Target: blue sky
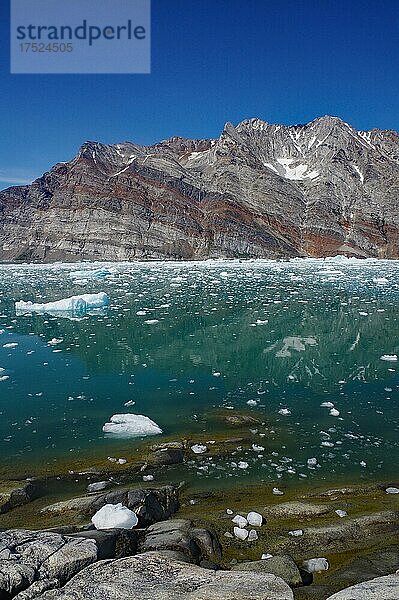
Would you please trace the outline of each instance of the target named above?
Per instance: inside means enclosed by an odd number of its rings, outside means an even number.
[[[399,0],[391,0],[152,0],[152,74],[146,75],[9,75],[8,8],[3,6],[0,22],[2,46],[0,68],[0,188],[36,178],[57,162],[71,159],[85,140],[97,140],[110,143],[128,140],[148,144],[175,135],[198,138],[217,137],[226,121],[237,122],[250,117],[259,117],[269,122],[292,124],[305,122],[324,114],[336,115],[360,129],[381,128],[399,130]]]

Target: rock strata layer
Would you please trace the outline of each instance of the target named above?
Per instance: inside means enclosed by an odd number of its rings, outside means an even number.
[[[176,137],[148,147],[130,143],[107,145],[96,142],[85,142],[73,160],[58,164],[30,185],[9,188],[0,193],[0,262],[15,261],[174,259],[202,259],[220,257],[278,257],[347,255],[359,257],[399,258],[399,134],[395,131],[358,131],[338,118],[325,116],[303,125],[287,126],[269,124],[259,119],[249,119],[236,126],[227,123],[218,139],[192,140]]]

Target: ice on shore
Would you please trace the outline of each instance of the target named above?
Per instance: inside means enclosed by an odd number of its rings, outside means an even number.
[[[315,573],[327,570],[329,569],[329,564],[326,558],[313,558],[308,560],[303,561],[302,568],[309,573]]]
[[[148,416],[127,413],[129,414],[116,414],[111,417],[110,422],[105,423],[102,429],[105,433],[113,434],[122,437],[135,437],[156,435],[162,433],[162,429],[153,421]]]
[[[387,494],[399,494],[399,488],[393,487],[389,487],[385,490]]]
[[[298,537],[302,536],[304,532],[303,531],[302,529],[297,529],[299,530],[292,530],[288,532],[289,535],[294,537]]]
[[[99,481],[101,482],[96,482],[89,484],[88,483],[87,490],[89,492],[96,492],[104,490],[107,486],[111,485],[109,481]]]
[[[248,540],[249,542],[258,540],[258,535],[256,531],[257,530],[252,529],[249,531]]]
[[[95,294],[84,294],[67,298],[52,302],[44,303],[38,303],[19,301],[15,302],[15,307],[17,314],[22,314],[34,312],[39,313],[53,313],[66,312],[78,314],[82,314],[92,309],[103,308],[109,305],[109,298],[107,294],[103,292]]]
[[[261,527],[263,522],[263,518],[261,514],[254,511],[252,511],[248,513],[247,518],[248,523],[253,526]]]
[[[243,541],[247,539],[249,534],[249,532],[245,529],[238,527],[234,527],[234,536]]]
[[[194,454],[202,454],[206,452],[207,452],[208,449],[206,445],[198,444],[194,444],[196,445],[191,446],[191,449]]]
[[[115,505],[111,504],[107,504],[97,511],[91,520],[91,521],[97,530],[112,529],[116,528],[123,529],[131,529],[137,525],[138,519],[135,513],[120,503]]]
[[[245,528],[248,524],[248,522],[246,518],[241,515],[236,515],[232,520],[232,522],[236,524],[239,528]]]

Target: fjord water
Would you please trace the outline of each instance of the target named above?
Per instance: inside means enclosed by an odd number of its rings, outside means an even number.
[[[399,354],[399,263],[395,261],[358,260],[341,257],[326,260],[298,259],[287,261],[235,261],[59,264],[47,265],[4,265],[0,267],[0,365],[4,370],[0,375],[0,469],[7,474],[46,465],[56,471],[58,462],[95,457],[122,456],[127,447],[136,448],[142,440],[122,440],[103,434],[102,426],[115,412],[145,414],[161,426],[168,439],[199,437],[205,442],[224,427],[216,418],[217,408],[260,414],[265,424],[254,434],[255,450],[237,450],[233,455],[217,459],[204,457],[192,469],[193,478],[221,482],[242,480],[293,483],[368,479],[383,480],[395,475],[399,456],[398,371],[395,356]],[[83,315],[15,314],[15,300],[48,302],[78,294],[102,292],[109,294],[110,307]],[[247,469],[236,468],[239,461],[248,462]]]

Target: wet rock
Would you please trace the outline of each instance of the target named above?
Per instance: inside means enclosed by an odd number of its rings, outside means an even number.
[[[93,562],[97,560],[97,548],[95,542],[90,539],[76,539],[58,534],[46,532],[38,532],[22,530],[8,530],[0,534],[0,598],[12,597],[28,588],[36,581],[41,580],[48,581],[57,580],[58,585],[62,585],[82,569]]]
[[[194,562],[198,563],[202,560],[207,559],[220,559],[221,555],[221,547],[216,534],[208,530],[194,527],[189,520],[181,519],[173,519],[166,521],[160,522],[153,525],[147,529],[144,539],[140,546],[140,550],[144,552],[162,550],[169,550],[182,552]]]
[[[117,489],[104,494],[97,494],[89,496],[85,496],[50,505],[42,509],[41,513],[50,513],[61,514],[72,511],[90,518],[101,508],[107,504],[116,504],[120,503],[136,513],[139,520],[139,527],[147,526],[155,522],[166,519],[173,515],[179,509],[178,491],[178,487],[169,485],[158,488],[148,489],[135,488],[133,489]]]
[[[152,452],[148,458],[148,464],[151,466],[163,466],[177,464],[181,464],[184,459],[184,452],[181,448],[166,447]]]
[[[62,501],[43,507],[40,512],[44,514],[47,513],[61,514],[71,511],[84,514],[90,512],[90,509],[94,502],[96,498],[100,498],[102,496],[96,495],[98,496],[93,495],[89,496],[85,496],[77,498],[70,499],[65,501]]]
[[[156,451],[168,449],[177,449],[184,450],[184,443],[181,441],[173,441],[171,442],[167,442],[160,444],[155,444],[151,446],[151,451],[155,452]]]
[[[260,425],[260,420],[252,415],[233,413],[235,414],[231,414],[221,415],[220,419],[229,425],[233,426],[256,425]]]
[[[254,561],[237,564],[231,568],[235,571],[251,571],[259,573],[269,573],[281,578],[291,587],[297,587],[303,584],[299,569],[291,556],[287,555],[283,555],[281,556],[273,556],[272,558],[265,560]]]
[[[332,585],[332,591],[351,586],[358,583],[382,576],[391,574],[396,571],[399,565],[399,545],[391,545],[384,549],[376,551],[354,558],[350,563],[335,571],[329,576],[327,580]]]
[[[310,518],[315,517],[329,513],[331,510],[331,506],[319,504],[314,504],[307,502],[292,501],[265,507],[264,512],[266,516],[272,517],[278,519],[303,518]]]
[[[208,560],[201,560],[199,564],[200,567],[206,569],[212,570],[214,571],[223,570],[220,565]]]
[[[110,529],[112,530],[95,530],[81,531],[70,536],[71,537],[81,539],[90,539],[95,541],[97,548],[97,556],[98,560],[113,558],[121,558],[135,554],[137,551],[139,533],[135,530]]]
[[[215,571],[173,560],[154,552],[92,565],[79,574],[62,589],[46,592],[39,597],[40,600],[97,600],[126,600],[126,598],[140,598],[140,600],[224,600],[293,600],[292,592],[286,583],[273,575],[268,574]]]
[[[399,597],[399,575],[396,574],[386,576],[377,578],[364,582],[343,590],[329,597],[327,600],[397,600]]]
[[[36,494],[36,488],[33,482],[27,481],[5,481],[0,483],[0,514],[8,512],[14,508],[28,503],[33,500]]]
[[[373,544],[389,542],[389,538],[396,539],[399,533],[399,512],[391,511],[384,511],[352,519],[347,518],[335,523],[321,527],[305,527],[303,535],[299,537],[280,539],[277,545],[280,552],[285,550],[297,557],[313,555],[316,549],[319,554],[326,555],[333,553],[366,548]]]
[[[325,490],[311,492],[301,497],[305,498],[309,498],[314,497],[323,498],[338,499],[344,496],[362,496],[371,492],[381,489],[385,490],[382,485],[371,484],[366,486],[360,486],[336,488]]]
[[[88,484],[87,489],[88,492],[98,492],[103,490],[112,485],[112,482],[108,481],[102,481],[98,482],[95,482]]]

